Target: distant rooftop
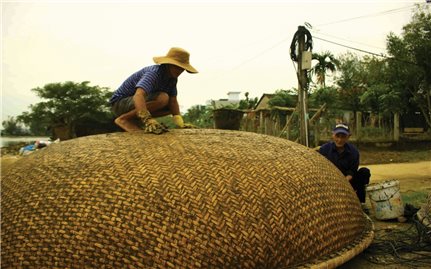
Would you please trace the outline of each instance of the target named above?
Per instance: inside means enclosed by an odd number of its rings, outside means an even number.
[[[239,104],[240,100],[240,93],[242,92],[236,91],[231,91],[227,93],[228,97],[227,99],[225,98],[217,100],[211,100],[207,102],[210,103],[216,109],[229,106],[234,106]]]

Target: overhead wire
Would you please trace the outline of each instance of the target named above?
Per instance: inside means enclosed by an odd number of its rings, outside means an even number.
[[[238,69],[244,65],[258,58],[272,50],[279,46],[283,43],[287,41],[289,38],[290,37],[286,37],[279,41],[269,47],[262,50],[255,54],[253,54],[253,56],[246,59],[240,62],[240,63],[229,69],[230,72],[234,71]],[[217,74],[212,78],[214,79],[218,79],[221,77],[226,76],[227,73],[226,72],[222,72],[222,73]]]
[[[324,36],[331,38],[333,38],[347,42],[353,43],[364,46],[370,47],[381,50],[385,50],[385,48],[380,47],[364,43],[350,40],[350,39],[343,38],[332,35],[325,33],[324,33],[319,30],[314,30],[310,29],[310,31],[314,34],[316,34]]]
[[[426,5],[426,3],[415,3],[415,4],[404,7],[393,9],[382,11],[375,13],[354,17],[331,22],[327,23],[319,24],[314,27],[310,23],[305,23],[309,29],[313,32],[315,38],[320,40],[340,46],[372,55],[380,57],[390,58],[382,53],[380,54],[361,49],[346,45],[317,36],[315,34],[325,35],[334,38],[357,44],[364,45],[368,47],[373,47],[379,49],[383,49],[381,48],[362,43],[344,39],[339,37],[333,36],[326,34],[320,32],[320,29],[315,29],[315,27],[319,27],[341,23],[350,21],[360,19],[378,16],[391,14],[400,12],[404,12],[405,10],[413,8],[417,4],[421,5]],[[408,63],[412,64],[411,62]]]
[[[287,40],[288,40],[287,36],[286,38],[284,38],[275,44],[270,47],[265,49],[261,51],[257,54],[255,54],[255,56],[249,58],[243,61],[239,64],[232,68],[231,71],[232,71],[240,67],[245,64],[250,62],[261,56],[274,49],[280,45]]]
[[[414,4],[407,7],[398,8],[379,12],[365,15],[349,18],[344,19],[326,23],[316,25],[316,27],[320,27],[330,25],[346,22],[354,20],[372,17],[383,15],[387,15],[389,14],[396,13],[409,9],[413,8],[416,4]]]
[[[416,3],[406,7],[397,8],[370,14],[341,20],[328,23],[321,24],[316,26],[324,26],[352,20],[389,14],[401,12],[405,10],[413,8],[417,4],[422,4],[420,3]],[[317,39],[334,44],[340,46],[372,55],[385,58],[394,59],[382,53],[378,54],[379,53],[372,52],[362,49],[357,48],[326,39],[313,35]],[[278,46],[289,38],[285,38],[270,47],[243,61],[239,64],[232,68],[231,70],[234,70],[252,61]],[[405,61],[401,61],[403,62],[416,65],[415,63]],[[362,45],[372,47],[372,46],[362,43]],[[343,39],[341,38],[332,36],[334,38]],[[357,43],[353,41],[349,41],[349,42]],[[427,3],[421,3],[425,5]],[[377,49],[382,49],[381,47]],[[316,30],[312,30],[313,32]]]
[[[316,39],[324,41],[330,43],[340,46],[350,49],[362,52],[368,54],[373,55],[379,57],[385,58],[390,60],[394,60],[400,62],[413,65],[418,66],[418,64],[413,62],[408,61],[399,59],[394,57],[390,57],[386,55],[376,53],[361,49],[350,46],[344,45],[336,42],[321,38],[317,36],[312,36]]]
[[[332,41],[323,38],[317,37],[319,36],[314,36],[314,38],[320,40],[330,43],[347,48],[358,51],[369,54],[376,56],[383,57],[388,57],[384,55],[372,52],[357,48],[350,46],[345,45]]]
[[[361,16],[354,17],[352,18],[348,18],[332,22],[319,24],[314,27],[318,27],[335,24],[352,20],[355,20],[364,18],[390,14],[395,13],[401,12],[405,10],[413,8],[417,4],[422,4],[420,3],[415,3],[415,4],[405,7],[387,10]],[[231,70],[234,70],[242,66],[247,63],[252,61],[278,46],[285,41],[289,39],[287,36],[280,41],[270,47],[263,50],[259,52],[253,56],[243,61],[239,64],[233,67]],[[386,57],[382,54],[379,54],[360,49],[345,45],[332,41],[323,38],[315,37],[318,39],[351,49],[374,55],[381,57]],[[237,50],[241,50],[245,47],[248,47],[256,43],[261,42],[259,41],[255,41],[243,47],[238,47]],[[349,42],[361,44],[359,42],[349,41]],[[363,43],[362,44],[369,47],[374,47]],[[309,29],[313,32],[317,32],[317,30]],[[329,36],[331,35],[321,33],[320,34]],[[338,37],[332,36],[333,38],[342,39]],[[382,49],[382,48],[375,47],[375,48]],[[306,27],[309,28],[315,28],[313,27]],[[343,39],[346,41],[348,40]],[[427,3],[422,3],[425,4]]]
[[[369,17],[373,17],[378,16],[401,12],[405,10],[413,8],[417,4],[414,4],[409,6],[400,8],[392,9],[375,13],[370,14],[336,21],[317,25],[315,26],[318,27],[340,23]],[[368,54],[389,59],[393,59],[399,61],[410,64],[417,65],[417,64],[410,62],[397,59],[390,57],[381,53],[377,53],[361,49],[346,45],[317,36],[313,34],[313,37],[319,40],[334,44],[340,46],[350,49],[362,52]],[[231,72],[250,62],[258,58],[277,47],[290,38],[286,37],[276,43],[270,47],[263,50],[251,57],[242,61],[242,62],[235,66],[231,68]],[[362,45],[372,47],[372,46],[362,43]],[[338,37],[332,36],[333,38],[342,39]],[[349,42],[356,43],[353,41],[347,41]],[[313,33],[317,30],[312,30]]]
[[[275,36],[274,32],[273,34],[268,34],[245,44],[240,45],[230,49],[229,53],[234,53],[241,52],[252,47],[254,47],[260,43],[265,42],[270,39],[274,39],[274,37],[279,37],[279,35]],[[226,53],[221,53],[213,55],[203,59],[203,62],[209,62],[220,61],[220,58],[224,57]],[[285,40],[283,39],[271,47],[273,47],[277,46],[277,44]],[[264,50],[270,50],[270,48],[266,49]]]

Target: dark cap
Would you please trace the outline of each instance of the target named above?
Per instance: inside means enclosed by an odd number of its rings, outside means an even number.
[[[333,134],[344,133],[342,134],[350,135],[350,131],[348,125],[344,123],[339,123],[341,124],[337,124],[333,130]]]

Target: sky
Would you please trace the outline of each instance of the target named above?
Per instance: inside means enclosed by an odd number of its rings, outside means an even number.
[[[400,36],[404,25],[410,22],[415,3],[426,5],[425,0],[325,1],[264,0],[246,1],[235,0],[169,1],[165,0],[105,1],[38,1],[1,0],[1,57],[2,61],[1,76],[1,121],[29,110],[29,106],[41,101],[31,89],[53,83],[71,81],[76,82],[91,81],[90,85],[106,87],[113,91],[131,74],[146,66],[154,64],[152,57],[165,55],[171,47],[181,47],[190,52],[190,63],[198,70],[198,74],[183,73],[178,80],[178,98],[182,114],[193,105],[205,105],[208,101],[226,98],[228,92],[241,92],[240,98],[244,99],[244,93],[249,92],[249,97],[260,97],[265,93],[273,93],[279,89],[290,89],[297,86],[295,63],[291,60],[289,52],[292,39],[299,26],[307,25],[313,38],[313,53],[329,51],[336,56],[351,52],[361,56],[366,54],[345,46],[380,54],[386,54],[386,37],[391,32]]]

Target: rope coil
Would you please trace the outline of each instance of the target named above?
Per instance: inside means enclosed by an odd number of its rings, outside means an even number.
[[[298,30],[295,33],[293,38],[291,42],[290,51],[290,55],[292,60],[296,62],[298,61],[298,47],[297,49],[299,38],[300,36],[305,35],[305,48],[304,46],[305,51],[312,50],[313,44],[313,42],[311,34],[304,26],[298,26]]]

